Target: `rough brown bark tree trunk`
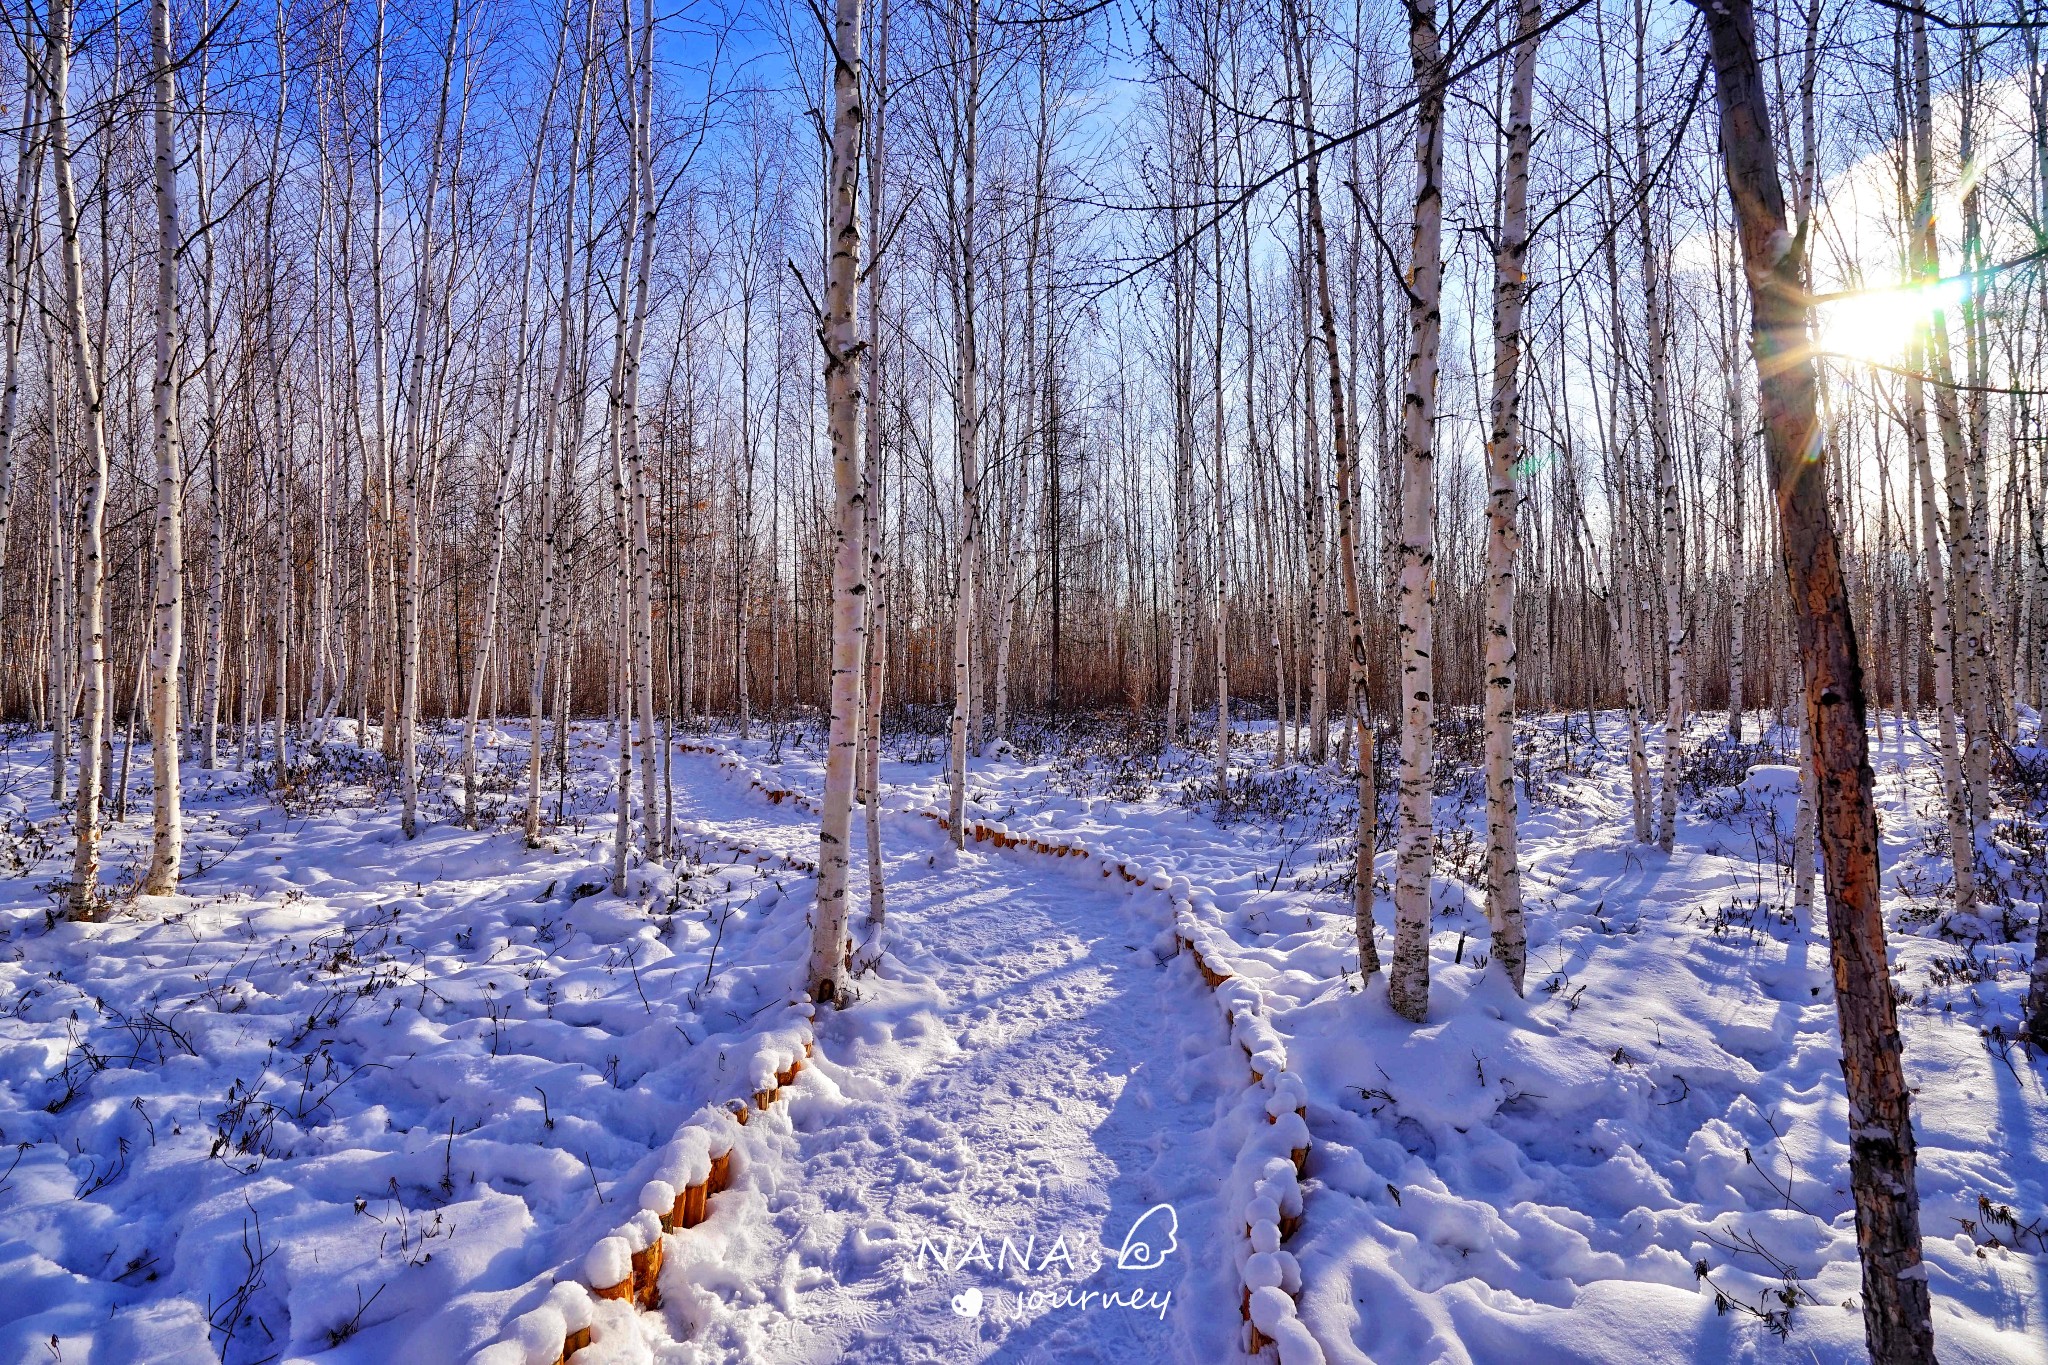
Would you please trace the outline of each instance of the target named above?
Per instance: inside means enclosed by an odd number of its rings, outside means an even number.
[[[1934,1353],[1927,1274],[1921,1255],[1914,1140],[1881,912],[1877,826],[1867,745],[1863,678],[1837,537],[1827,502],[1819,425],[1802,274],[1803,241],[1790,235],[1748,0],[1700,0],[1715,65],[1723,164],[1751,294],[1753,352],[1756,359],[1766,452],[1779,513],[1782,556],[1805,683],[1805,706],[1819,781],[1819,830],[1849,1113],[1851,1179],[1862,1265],[1866,1340],[1874,1362],[1932,1362]]]

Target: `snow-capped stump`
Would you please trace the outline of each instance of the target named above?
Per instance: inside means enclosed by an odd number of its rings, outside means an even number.
[[[1781,820],[1789,822],[1795,818],[1799,799],[1801,780],[1799,769],[1795,765],[1759,764],[1748,769],[1740,788],[1746,800],[1753,807],[1761,806],[1775,810]]]
[[[582,1267],[583,1277],[596,1299],[631,1300],[633,1293],[633,1248],[625,1238],[615,1234],[601,1239],[586,1253]]]
[[[668,1218],[670,1229],[686,1229],[702,1223],[706,1216],[712,1165],[709,1136],[701,1126],[693,1125],[682,1130],[665,1151],[662,1166],[662,1181],[674,1191]]]
[[[1270,1287],[1277,1288],[1291,1297],[1299,1293],[1301,1282],[1299,1263],[1291,1253],[1283,1250],[1275,1250],[1255,1253],[1247,1259],[1243,1273],[1247,1288],[1255,1293],[1259,1288]]]
[[[1284,1143],[1297,1174],[1304,1173],[1310,1145],[1310,1136],[1304,1118],[1299,1114],[1291,1111],[1271,1118],[1280,1141]]]
[[[634,1304],[644,1310],[655,1310],[661,1305],[657,1281],[664,1254],[664,1243],[659,1219],[653,1212],[644,1210],[620,1230],[633,1248],[631,1256],[631,1272]]]
[[[711,1150],[711,1164],[707,1188],[710,1195],[721,1192],[730,1187],[733,1144],[729,1135],[714,1140]]]
[[[1246,1305],[1255,1351],[1270,1343],[1276,1348],[1281,1365],[1323,1365],[1325,1356],[1299,1319],[1293,1299],[1280,1288],[1269,1286],[1250,1291]]]
[[[551,1303],[543,1305],[519,1316],[509,1325],[508,1340],[519,1348],[523,1365],[556,1365],[566,1354],[565,1345],[569,1330],[565,1318]]]
[[[1799,770],[1796,765],[1759,764],[1749,767],[1745,777],[1744,786],[1756,791],[1791,792],[1796,793],[1800,784]]]
[[[708,1215],[709,1190],[708,1178],[704,1181],[691,1183],[679,1191],[671,1213],[671,1229],[682,1230],[698,1226],[703,1223]]]
[[[672,1230],[675,1225],[675,1214],[679,1201],[675,1187],[666,1180],[654,1179],[643,1186],[639,1203],[641,1209],[655,1214],[664,1232]]]
[[[561,1359],[566,1359],[591,1342],[594,1322],[594,1306],[586,1287],[571,1281],[561,1281],[550,1290],[545,1303],[561,1316],[565,1329],[565,1335],[561,1349]]]
[[[748,1075],[755,1109],[764,1111],[773,1103],[779,1091],[781,1074],[788,1064],[788,1054],[770,1038],[762,1040],[754,1056]]]
[[[1276,1158],[1267,1160],[1264,1172],[1254,1186],[1254,1200],[1247,1207],[1248,1216],[1257,1217],[1263,1210],[1258,1207],[1269,1204],[1276,1210],[1275,1219],[1283,1242],[1291,1240],[1302,1224],[1303,1204],[1298,1173],[1291,1160]]]
[[[1273,1078],[1267,1103],[1268,1114],[1275,1117],[1284,1112],[1304,1113],[1307,1100],[1306,1087],[1299,1077],[1291,1072],[1282,1071]]]
[[[1232,978],[1227,974],[1217,970],[1193,943],[1187,943],[1193,961],[1205,982],[1212,990],[1222,986]]]

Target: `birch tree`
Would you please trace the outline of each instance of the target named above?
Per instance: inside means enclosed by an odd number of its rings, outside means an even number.
[[[865,509],[860,438],[860,350],[856,314],[861,238],[858,209],[863,103],[861,0],[836,0],[827,46],[833,97],[827,189],[828,256],[819,337],[824,350],[825,402],[833,472],[831,704],[821,827],[818,888],[806,975],[811,998],[819,1004],[836,1003],[843,992],[846,951],[846,898],[851,811],[859,746],[865,591],[862,557]],[[961,700],[956,698],[953,761],[965,765]],[[954,832],[960,834],[957,793]]]
[[[1415,189],[1408,280],[1410,338],[1403,398],[1402,469],[1398,606],[1399,676],[1402,715],[1395,898],[1396,934],[1389,995],[1395,1010],[1410,1021],[1421,1022],[1428,1010],[1432,870],[1434,857],[1433,770],[1434,763],[1435,423],[1440,334],[1443,124],[1445,71],[1434,0],[1406,0],[1411,68],[1416,90]]]
[[[24,57],[22,118],[17,134],[14,183],[0,223],[0,236],[4,236],[4,261],[0,261],[0,603],[8,590],[5,568],[15,487],[23,343],[31,307],[36,223],[44,140],[39,130],[42,120],[43,88],[40,71],[42,45],[32,33],[19,45]]]
[[[68,907],[73,918],[94,919],[102,909],[98,880],[101,833],[102,747],[106,744],[108,669],[105,615],[104,525],[109,471],[97,343],[88,323],[78,204],[73,175],[69,111],[72,29],[72,0],[51,0],[48,13],[47,87],[50,101],[50,149],[60,244],[64,320],[86,458],[85,511],[80,544],[78,630],[83,653],[83,721],[80,730],[74,823],[76,840]]]
[[[157,216],[155,369],[153,393],[157,502],[153,583],[155,624],[150,663],[153,786],[153,855],[142,886],[147,894],[168,894],[177,888],[183,842],[179,755],[184,565],[182,517],[183,463],[179,432],[180,343],[182,332],[178,291],[178,263],[184,245],[180,224],[175,149],[176,84],[169,0],[151,0],[149,19],[152,72],[153,186]]]
[[[973,690],[971,668],[981,530],[980,451],[981,406],[977,328],[977,224],[983,60],[980,0],[963,0],[946,17],[948,43],[958,67],[949,95],[952,147],[944,188],[955,338],[955,435],[959,496],[952,649],[953,708],[948,765],[948,828],[955,847],[965,847],[966,774]]]
[[[1493,311],[1494,337],[1490,434],[1486,451],[1489,479],[1487,556],[1486,697],[1484,704],[1488,845],[1488,906],[1494,953],[1518,994],[1522,991],[1526,955],[1517,843],[1517,803],[1513,757],[1517,678],[1515,626],[1519,499],[1517,467],[1522,457],[1520,372],[1529,231],[1528,190],[1536,55],[1542,15],[1541,0],[1521,0],[1516,23],[1495,260]]]
[[[1338,560],[1345,639],[1347,713],[1358,732],[1357,821],[1352,843],[1353,929],[1361,976],[1368,976],[1380,969],[1373,912],[1378,806],[1372,721],[1368,709],[1368,670],[1359,579],[1359,541],[1358,472],[1328,262],[1329,253],[1320,184],[1320,158],[1314,153],[1313,100],[1309,52],[1311,18],[1304,4],[1289,18],[1297,107],[1310,150],[1303,172],[1308,235],[1336,464],[1338,504]]]

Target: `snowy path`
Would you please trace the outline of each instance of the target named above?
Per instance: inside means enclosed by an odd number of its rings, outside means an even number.
[[[1307,1211],[1301,1234],[1302,1314],[1332,1362],[1659,1361],[1851,1362],[1864,1359],[1854,1228],[1844,1179],[1847,1128],[1823,913],[1788,912],[1793,790],[1768,750],[1706,760],[1711,725],[1700,724],[1676,856],[1640,849],[1630,835],[1620,719],[1603,715],[1604,756],[1591,772],[1561,766],[1558,719],[1529,722],[1521,740],[1535,776],[1521,827],[1531,950],[1528,998],[1517,999],[1484,957],[1482,805],[1468,773],[1440,788],[1430,1019],[1419,1029],[1393,1016],[1381,985],[1357,989],[1347,894],[1349,791],[1299,764],[1273,773],[1247,744],[1236,811],[1218,815],[1199,758],[1048,751],[984,762],[974,770],[968,811],[1018,832],[1154,862],[1209,888],[1238,973],[1267,995],[1294,1068],[1310,1081]],[[2039,1061],[2001,1045],[2015,1027],[2028,945],[1993,914],[1972,922],[1942,919],[1927,757],[1916,748],[1911,802],[1888,735],[1878,789],[1885,822],[1886,895],[1919,1147],[1919,1181],[1942,1359],[1995,1365],[2048,1365],[2047,1145]],[[908,802],[941,799],[944,775],[919,755],[883,766],[887,788]],[[784,767],[786,784],[816,788],[813,745]],[[2034,906],[2020,902],[2007,921],[2030,929]],[[1383,953],[1392,913],[1379,901]]]
[[[1211,1127],[1242,1078],[1242,1061],[1188,964],[1160,958],[1161,913],[1095,877],[1012,854],[950,851],[937,828],[911,816],[887,823],[891,958],[854,1009],[820,1020],[818,1061],[767,1126],[775,1156],[753,1170],[767,1203],[702,1339],[713,1355],[762,1361],[1225,1359],[1238,1329],[1220,1188],[1229,1159],[1218,1151]],[[798,851],[815,838],[815,822],[795,808],[769,807],[700,758],[689,769],[690,813],[757,845]],[[1119,1249],[1141,1214],[1164,1202],[1178,1215],[1177,1248],[1152,1270],[1118,1269]]]

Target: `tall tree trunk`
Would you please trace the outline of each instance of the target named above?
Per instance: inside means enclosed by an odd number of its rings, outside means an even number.
[[[1723,310],[1723,386],[1729,433],[1726,474],[1731,500],[1730,539],[1728,730],[1730,737],[1738,746],[1745,741],[1744,704],[1747,634],[1748,559],[1746,546],[1747,420],[1744,408],[1744,385],[1740,372],[1736,310],[1721,287],[1723,278],[1717,264],[1717,294]]]
[[[858,209],[862,129],[861,0],[836,0],[830,42],[833,103],[827,190],[827,270],[819,335],[825,351],[824,376],[826,413],[833,472],[831,702],[821,823],[818,885],[806,975],[811,999],[821,1004],[837,1001],[843,992],[846,954],[846,897],[851,810],[859,748],[865,588],[862,558],[865,503],[860,450],[860,349],[856,313],[861,237]],[[961,698],[956,697],[954,759],[964,768]]]
[[[217,305],[208,106],[209,65],[203,48],[198,65],[198,84],[193,121],[193,176],[201,246],[199,265],[200,368],[204,405],[204,433],[208,479],[206,610],[200,641],[200,703],[194,718],[202,766],[210,771],[218,766],[221,695],[225,669],[227,497],[219,450],[220,410],[217,341]]]
[[[1523,991],[1526,945],[1517,849],[1517,805],[1513,759],[1517,677],[1515,621],[1519,491],[1517,469],[1522,457],[1520,370],[1526,283],[1525,260],[1529,244],[1528,165],[1533,136],[1532,107],[1542,0],[1522,0],[1519,9],[1509,99],[1502,201],[1495,255],[1493,388],[1487,457],[1489,477],[1484,723],[1488,840],[1488,906],[1494,958],[1501,963],[1518,995]]]
[[[1311,762],[1320,767],[1328,762],[1329,699],[1328,657],[1330,652],[1328,569],[1329,564],[1326,491],[1320,465],[1318,401],[1314,391],[1312,362],[1305,353],[1302,362],[1302,485],[1307,508],[1306,524],[1308,585],[1310,698],[1309,703],[1309,753]],[[1313,346],[1316,309],[1313,299],[1313,273],[1307,258],[1312,255],[1312,232],[1307,223],[1305,206],[1300,227],[1303,261],[1300,272],[1301,306],[1304,347]]]
[[[1990,767],[1996,712],[1993,697],[1996,670],[1989,605],[1990,587],[1987,455],[1990,422],[1988,408],[1988,334],[1981,279],[1964,293],[1959,309],[1963,326],[1968,419],[1960,471],[1948,475],[1952,519],[1961,501],[1961,523],[1950,528],[1958,551],[1955,575],[1964,607],[1959,645],[1964,689],[1966,788],[1973,839],[1982,841],[1990,813]],[[1958,160],[1961,166],[1962,269],[1975,272],[1985,266],[1981,213],[1981,169],[1977,149],[1979,39],[1974,30],[1965,30],[1959,106]],[[1947,367],[1945,325],[1939,346],[1940,364]],[[1924,34],[1925,13],[1913,17]],[[1950,391],[1942,391],[1939,398],[1955,399]]]
[[[541,484],[539,568],[540,590],[529,678],[529,737],[525,839],[530,847],[539,844],[544,794],[544,752],[543,721],[550,661],[556,656],[557,612],[563,556],[559,542],[562,503],[569,501],[574,491],[566,477],[557,479],[558,461],[565,476],[571,466],[567,458],[558,456],[564,425],[580,432],[580,420],[564,420],[569,384],[581,352],[576,303],[577,188],[585,143],[591,72],[588,58],[597,10],[593,4],[587,10],[564,182],[565,205],[561,225],[559,294],[556,306],[557,351],[543,418],[537,462]],[[564,4],[561,43],[569,44],[569,8]],[[561,706],[556,707],[555,728],[560,734],[567,719]]]
[[[427,388],[430,332],[443,310],[435,308],[436,214],[441,185],[450,99],[463,6],[458,0],[450,7],[435,121],[431,137],[419,243],[413,283],[415,303],[410,331],[411,357],[403,397],[407,407],[406,448],[403,454],[405,549],[398,656],[399,686],[399,754],[402,833],[410,840],[418,833],[420,680],[421,626],[425,592],[425,542],[428,507],[420,486],[422,473],[439,462],[439,452],[430,441]],[[280,714],[279,733],[282,740],[284,718]]]
[[[96,342],[88,327],[77,201],[73,178],[68,109],[72,12],[71,0],[51,0],[47,16],[50,35],[46,69],[51,108],[50,141],[64,285],[63,307],[87,464],[84,523],[80,542],[78,630],[84,658],[83,715],[79,745],[74,858],[68,910],[74,919],[95,919],[101,908],[98,880],[101,827],[102,759],[108,709],[104,598],[104,526],[109,470]]]
[[[654,698],[653,564],[650,493],[639,399],[639,386],[650,295],[658,209],[652,154],[652,90],[654,19],[650,0],[643,0],[639,56],[628,63],[635,87],[631,126],[634,279],[630,317],[620,378],[620,434],[627,462],[630,529],[630,641],[633,655],[635,747],[642,780],[644,850],[650,861],[662,858],[667,842],[661,819]],[[633,34],[624,37],[630,59]]]
[[[1434,833],[1432,804],[1434,747],[1433,614],[1435,591],[1434,430],[1441,322],[1440,311],[1442,206],[1441,176],[1445,72],[1433,0],[1406,0],[1411,63],[1417,92],[1415,153],[1417,176],[1413,213],[1409,281],[1410,340],[1404,393],[1402,445],[1404,455],[1398,600],[1402,717],[1395,900],[1396,938],[1389,994],[1394,1010],[1417,1023],[1427,1015]]]
[[[872,72],[872,128],[866,132],[869,192],[867,206],[871,255],[867,271],[868,295],[866,362],[867,381],[863,395],[864,489],[862,541],[864,550],[867,624],[863,637],[865,653],[861,711],[864,737],[860,751],[869,898],[866,931],[867,953],[879,956],[886,912],[881,839],[879,773],[890,598],[881,511],[885,473],[882,418],[886,374],[882,341],[882,310],[888,273],[883,244],[886,177],[884,138],[888,98],[889,0],[881,0],[876,23],[876,49]]]
[[[1642,255],[1642,281],[1646,323],[1651,436],[1660,509],[1659,564],[1665,632],[1665,717],[1659,787],[1657,844],[1667,855],[1674,847],[1677,817],[1677,778],[1687,699],[1687,631],[1682,589],[1682,534],[1676,446],[1669,375],[1669,344],[1664,285],[1664,248],[1656,236],[1650,206],[1652,181],[1646,101],[1647,0],[1639,0],[1636,40],[1635,110],[1637,223]]]
[[[1310,155],[1304,171],[1305,203],[1337,476],[1338,514],[1338,560],[1345,641],[1347,714],[1357,731],[1357,820],[1353,837],[1353,927],[1362,978],[1380,970],[1374,924],[1374,871],[1378,818],[1373,725],[1368,709],[1369,679],[1359,579],[1360,519],[1355,429],[1349,418],[1329,268],[1327,235],[1320,189],[1320,156]],[[1299,121],[1312,141],[1314,119],[1311,16],[1298,10],[1289,17]]]
[[[1213,340],[1211,451],[1211,521],[1213,557],[1210,612],[1212,633],[1215,722],[1213,757],[1219,801],[1228,790],[1231,737],[1229,709],[1229,643],[1227,597],[1231,557],[1229,536],[1224,403],[1225,309],[1223,217],[1217,214],[1212,224]],[[1211,188],[1218,202],[1223,202],[1223,154],[1218,103],[1211,99],[1209,150],[1212,171]]]
[[[380,686],[380,748],[387,761],[399,758],[397,671],[394,649],[399,614],[397,538],[389,383],[386,262],[384,112],[388,1],[377,0],[372,66],[372,107],[370,162],[372,205],[372,242],[370,258],[372,309],[370,346],[373,365],[373,466],[377,487],[375,554],[382,571],[370,585],[375,608],[365,614],[381,618],[381,629],[374,635],[382,666],[375,668]],[[376,667],[376,661],[366,660],[365,667]]]
[[[1849,1112],[1851,1182],[1861,1255],[1866,1342],[1877,1365],[1934,1361],[1927,1273],[1921,1255],[1914,1140],[1882,917],[1877,823],[1868,753],[1862,671],[1821,461],[1810,458],[1821,443],[1803,276],[1804,241],[1789,233],[1748,0],[1699,4],[1711,39],[1719,104],[1722,159],[1748,278],[1765,442],[1779,514],[1782,552],[1805,684],[1805,707],[1819,781],[1819,829]]]
[[[952,655],[954,706],[951,722],[948,766],[950,838],[956,847],[965,847],[966,766],[972,703],[971,654],[975,621],[981,520],[979,433],[981,420],[976,327],[977,209],[981,83],[980,0],[965,0],[962,64],[957,116],[962,133],[956,172],[958,180],[954,225],[956,362],[955,430],[960,492]],[[949,198],[956,192],[949,178]]]
[[[1937,735],[1946,804],[1956,913],[1969,914],[1977,907],[1976,852],[1964,766],[1965,734],[1958,734],[1959,617],[1968,611],[1959,536],[1967,530],[1967,509],[1957,505],[1963,490],[1963,444],[1953,390],[1945,385],[1950,376],[1945,317],[1936,309],[1912,341],[1905,387],[1909,446],[1918,476],[1922,529],[1931,605]],[[1912,118],[1913,215],[1908,234],[1909,271],[1923,282],[1939,276],[1939,263],[1934,211],[1931,79],[1924,16],[1912,16]],[[1933,406],[1944,449],[1951,517],[1949,541],[1955,573],[1944,569],[1941,545],[1942,516],[1937,508],[1926,429],[1926,386],[1920,375],[1931,366],[1934,380]]]
[[[153,390],[157,495],[154,636],[151,653],[150,727],[154,789],[152,858],[142,886],[147,894],[169,894],[177,888],[183,841],[178,738],[183,612],[182,458],[179,433],[180,317],[177,290],[178,259],[183,245],[179,216],[174,141],[175,81],[168,0],[150,0],[154,150],[153,180],[157,219],[155,378]]]
[[[4,263],[0,263],[0,572],[4,572],[15,478],[15,435],[18,425],[22,347],[30,305],[37,233],[32,226],[39,203],[41,163],[45,140],[38,130],[42,117],[41,45],[31,37],[24,46],[23,115],[18,133],[15,183],[5,221]]]

